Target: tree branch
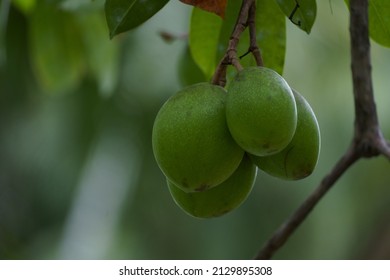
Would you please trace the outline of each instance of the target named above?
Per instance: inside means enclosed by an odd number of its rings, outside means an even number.
[[[371,72],[371,67],[370,46],[368,24],[368,0],[351,0],[350,5],[350,27],[351,49],[351,65],[355,111],[355,131],[354,139],[362,155],[366,157],[375,156],[379,154],[377,139],[383,138],[379,127],[375,101],[374,99]]]
[[[325,194],[351,165],[359,158],[353,145],[338,162],[330,173],[326,176],[315,190],[301,205],[290,217],[285,223],[280,226],[278,230],[274,232],[273,236],[265,243],[264,247],[260,250],[255,259],[270,259],[277,250],[284,245],[287,240],[291,235],[304,220]]]
[[[381,154],[390,159],[390,147],[388,142],[384,138],[379,126],[373,90],[371,72],[370,43],[368,30],[368,0],[350,0],[350,26],[351,48],[351,64],[355,110],[354,136],[350,147],[334,167],[329,174],[325,177],[317,188],[290,217],[273,235],[265,244],[263,248],[257,253],[256,259],[269,259],[287,240],[297,228],[305,219],[325,194],[346,171],[354,163],[362,157],[369,157],[376,156]]]
[[[257,44],[256,31],[256,2],[253,2],[253,3],[250,8],[248,17],[248,21],[247,23],[249,27],[250,45],[249,50],[247,51],[252,52],[252,53],[256,61],[257,66],[262,66],[264,65],[261,53],[259,48]]]
[[[254,2],[254,0],[243,0],[241,8],[234,29],[232,33],[229,41],[227,50],[224,56],[219,63],[212,79],[212,83],[221,86],[225,86],[226,82],[226,71],[228,65],[233,65],[240,72],[243,68],[240,63],[237,54],[237,46],[239,42],[239,38],[245,29],[247,25],[248,14],[250,9]]]

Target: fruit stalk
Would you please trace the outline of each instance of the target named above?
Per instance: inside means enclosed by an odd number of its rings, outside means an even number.
[[[256,35],[256,1],[252,3],[252,4],[249,11],[248,22],[249,28],[250,44],[248,52],[252,53],[256,61],[257,66],[264,66],[264,65],[260,49],[257,44]]]
[[[240,72],[243,68],[239,61],[237,54],[237,46],[239,42],[239,38],[248,25],[249,16],[251,8],[255,10],[254,0],[243,0],[241,8],[234,28],[229,41],[227,49],[225,54],[219,63],[212,79],[212,83],[224,87],[226,83],[226,70],[228,65],[233,65]]]

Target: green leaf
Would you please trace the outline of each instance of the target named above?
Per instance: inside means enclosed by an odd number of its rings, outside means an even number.
[[[279,5],[281,9],[284,13],[290,20],[292,22],[302,30],[309,34],[315,21],[317,8],[315,0],[276,0]]]
[[[210,79],[213,75],[217,65],[222,58],[226,51],[231,34],[235,25],[241,4],[241,1],[228,1],[224,20],[214,14],[195,8],[193,10],[190,27],[190,47],[193,58],[205,75],[207,79]],[[246,31],[241,35],[239,44],[237,48],[238,55],[245,53],[249,46],[249,39],[248,32]],[[254,60],[249,57],[245,57],[241,62],[243,66],[248,66],[253,64]],[[228,75],[234,75],[234,72],[229,71]]]
[[[228,1],[225,13],[225,18],[221,27],[221,32],[219,37],[218,48],[218,61],[222,58],[226,51],[231,34],[235,26],[242,2],[243,1]],[[241,36],[237,49],[238,55],[245,53],[248,49],[249,45],[249,34],[247,29]],[[246,61],[250,61],[252,60],[245,59],[243,66],[247,66],[245,64]]]
[[[390,0],[370,0],[369,5],[369,27],[370,37],[377,43],[386,47],[390,47]]]
[[[50,92],[58,92],[67,91],[75,88],[78,84],[84,71],[83,49],[81,39],[75,19],[73,15],[57,9],[53,5],[45,4],[44,1],[39,1],[30,18],[29,31],[29,35],[31,55],[35,72],[38,79],[43,88]]]
[[[110,38],[112,38],[116,35],[120,33],[125,32],[134,28],[145,22],[165,6],[169,0],[106,0],[105,7],[106,18],[110,33]]]
[[[212,77],[217,63],[217,53],[218,43],[222,22],[221,18],[211,13],[202,10],[198,8],[194,8],[192,13],[191,20],[190,32],[189,34],[190,48],[192,56],[195,61],[208,79]]]
[[[228,1],[228,4],[224,21],[212,14],[195,8],[193,10],[190,27],[190,47],[193,58],[209,80],[211,78],[219,61],[226,52],[229,40],[237,19],[241,5],[241,1]],[[280,73],[283,71],[286,43],[286,36],[285,17],[275,2],[267,0],[258,0],[257,4],[256,19],[256,33],[257,43],[261,49],[265,66],[271,68]],[[249,49],[249,33],[247,29],[241,35],[237,50],[238,57],[243,54]],[[254,66],[255,62],[252,55],[249,54],[240,61],[243,67]],[[233,69],[228,69],[228,79],[232,77],[235,73]]]
[[[372,39],[377,43],[381,45],[386,47],[390,47],[390,0],[370,0],[369,5],[369,34]],[[349,0],[344,0],[348,8],[349,8]]]
[[[286,29],[285,16],[274,1],[264,0],[258,0],[257,5],[256,22],[257,42],[261,50],[264,64],[264,66],[272,69],[282,75],[284,66],[286,47]]]

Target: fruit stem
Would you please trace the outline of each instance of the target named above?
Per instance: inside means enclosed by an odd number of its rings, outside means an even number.
[[[251,6],[249,12],[247,24],[249,25],[250,45],[248,52],[251,52],[254,57],[256,61],[257,66],[264,66],[263,61],[260,49],[257,44],[256,35],[256,1],[254,1]]]
[[[232,65],[238,70],[236,71],[241,71],[243,68],[241,64],[237,55],[237,44],[238,46],[240,36],[249,24],[250,12],[251,8],[253,11],[251,12],[255,13],[255,0],[243,0],[238,17],[229,41],[227,49],[225,54],[219,63],[212,79],[212,83],[224,87],[226,83],[226,73],[228,65]]]

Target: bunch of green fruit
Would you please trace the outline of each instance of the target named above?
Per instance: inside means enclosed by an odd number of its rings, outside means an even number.
[[[298,93],[292,90],[284,79],[273,70],[263,67],[249,67],[239,72],[230,84],[228,92],[222,87],[208,83],[199,83],[186,87],[168,99],[157,114],[153,128],[152,138],[153,150],[157,162],[166,178],[171,195],[178,206],[194,217],[207,218],[220,216],[233,210],[243,203],[251,191],[257,174],[257,167],[271,175],[286,179],[301,179],[312,173],[317,162],[320,144],[319,128],[314,114],[306,100]]]
[[[288,180],[296,180],[305,178],[312,173],[317,163],[320,149],[320,133],[318,123],[313,110],[303,96],[291,88],[282,76],[270,69],[263,67],[249,67],[239,72],[232,81],[230,85],[226,103],[226,116],[229,129],[233,137],[240,147],[250,154],[252,160],[258,168],[273,176]]]

